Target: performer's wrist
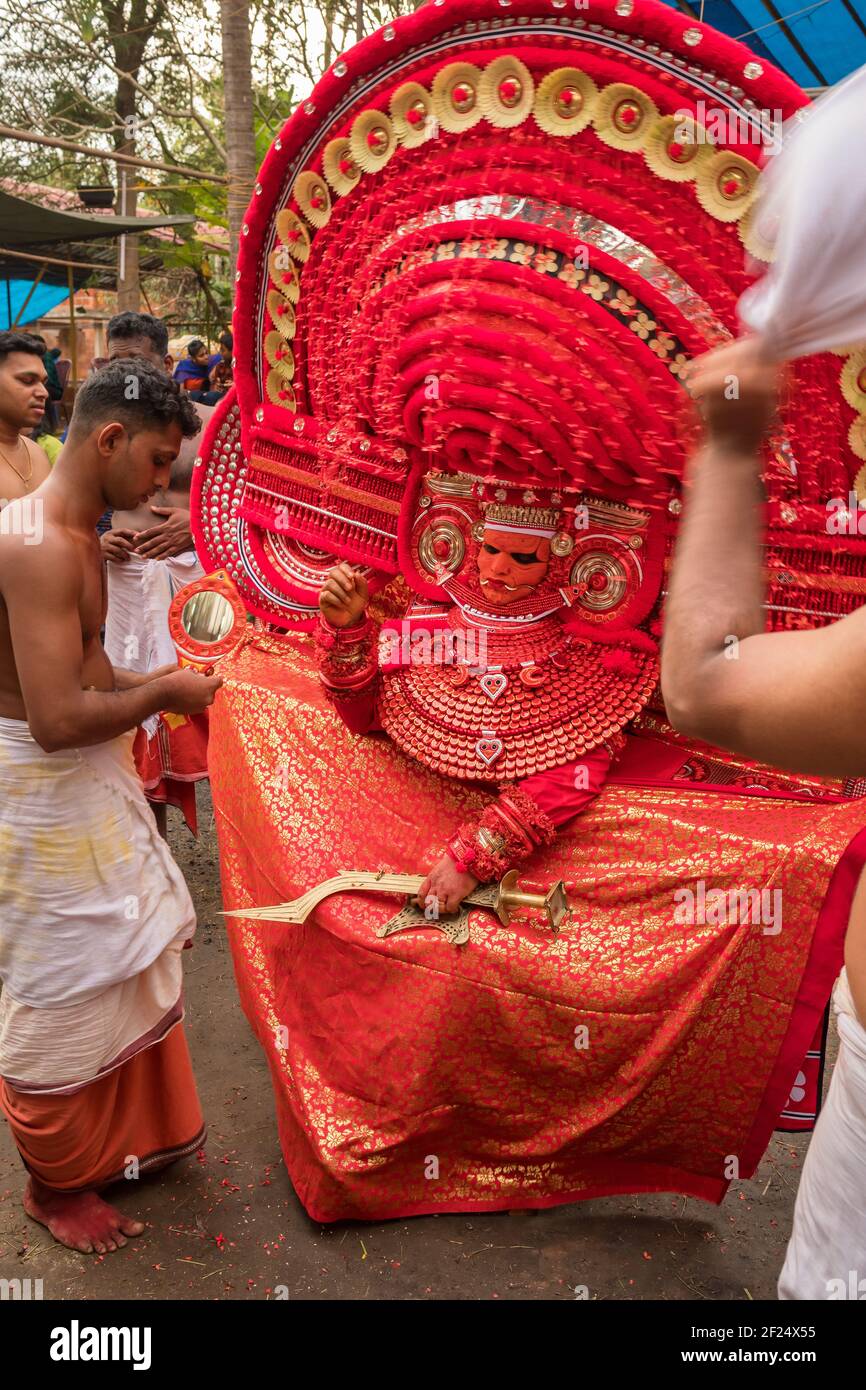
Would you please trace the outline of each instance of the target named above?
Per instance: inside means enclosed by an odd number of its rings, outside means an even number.
[[[471,841],[464,839],[458,832],[446,843],[445,852],[453,862],[458,872],[466,874],[471,872],[476,859],[476,850]]]
[[[335,639],[345,638],[353,641],[365,636],[371,625],[371,620],[366,610],[350,623],[342,626],[334,625],[325,615],[320,608],[319,613],[319,621],[322,632]]]

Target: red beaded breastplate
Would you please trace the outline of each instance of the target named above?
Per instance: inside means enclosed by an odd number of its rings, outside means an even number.
[[[623,728],[645,705],[657,682],[657,658],[626,642],[601,645],[571,636],[557,614],[509,628],[469,625],[457,606],[447,613],[456,651],[476,652],[474,660],[424,661],[381,672],[379,716],[386,731],[404,751],[433,770],[451,777],[495,783],[511,782],[580,758]]]

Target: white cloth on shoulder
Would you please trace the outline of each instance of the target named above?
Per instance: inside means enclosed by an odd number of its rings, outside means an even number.
[[[857,1018],[844,970],[837,984],[834,998],[840,1046],[827,1097],[810,1143],[796,1200],[793,1229],[778,1287],[779,1299],[804,1301],[866,1299],[866,1031]]]
[[[766,337],[770,355],[782,361],[832,348],[853,347],[866,342],[866,159],[863,146],[863,117],[866,112],[866,70],[865,66],[786,124],[782,151],[771,159],[762,177],[763,190],[755,214],[755,231],[759,239],[775,248],[775,260],[761,280],[747,290],[739,301],[739,316],[747,328]]]
[[[108,600],[104,647],[112,666],[144,674],[164,665],[176,663],[177,655],[168,625],[168,611],[174,595],[181,587],[203,576],[204,572],[194,551],[190,550],[179,555],[160,560],[145,559],[133,552],[125,562],[107,564]],[[145,721],[143,726],[151,737],[157,730],[159,715]]]
[[[183,875],[159,834],[133,763],[132,732],[92,747],[46,752],[35,742],[25,721],[0,718],[0,979],[13,1000],[36,1007],[55,1007],[91,999],[110,986],[129,979],[147,968],[175,938],[193,936],[196,915]]]

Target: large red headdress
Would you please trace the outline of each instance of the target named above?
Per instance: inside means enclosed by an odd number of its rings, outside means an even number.
[[[688,360],[736,332],[735,304],[747,282],[744,245],[760,256],[748,229],[766,143],[806,100],[794,83],[691,17],[643,0],[433,0],[416,13],[389,24],[335,62],[280,134],[264,162],[243,230],[235,311],[236,387],[210,429],[194,488],[200,514],[196,538],[202,557],[232,573],[251,611],[284,627],[309,621],[323,573],[340,557],[365,566],[376,583],[400,574],[423,596],[445,598],[436,578],[469,564],[485,508],[539,506],[558,513],[560,574],[578,588],[584,618],[598,624],[639,622],[658,599],[665,542],[679,509],[678,486],[687,446],[682,371]],[[857,468],[855,413],[866,405],[840,397],[838,358],[823,356],[797,366],[797,386],[767,464],[776,526],[824,530],[826,498],[846,494]]]

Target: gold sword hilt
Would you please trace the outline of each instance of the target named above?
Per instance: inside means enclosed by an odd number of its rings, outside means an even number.
[[[518,888],[518,872],[511,869],[499,882],[493,902],[493,909],[502,924],[508,926],[515,911],[522,908],[544,911],[552,931],[557,932],[569,914],[570,908],[563,880],[553,884],[546,894],[529,893]]]

